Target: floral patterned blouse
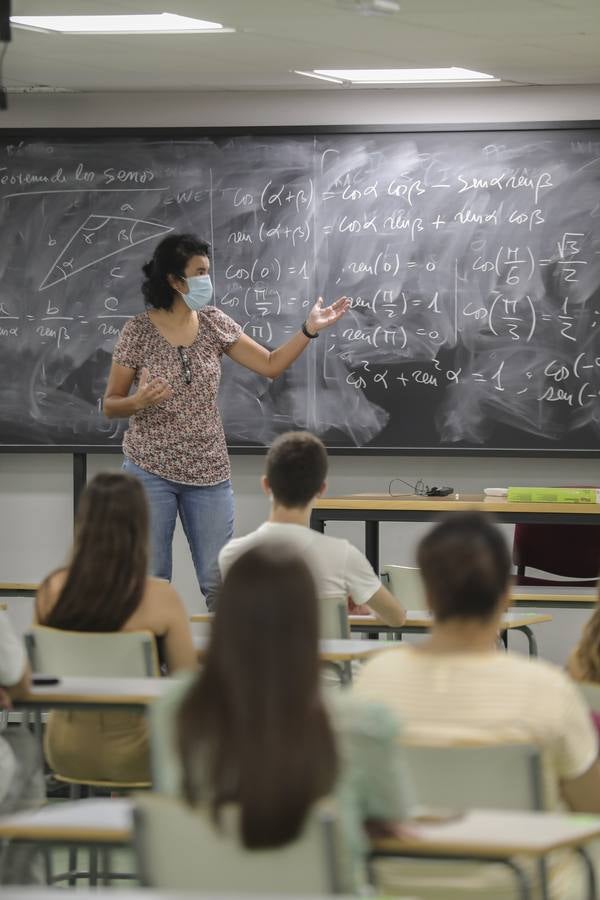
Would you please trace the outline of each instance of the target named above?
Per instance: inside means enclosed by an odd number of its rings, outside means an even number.
[[[134,381],[136,387],[143,367],[147,367],[150,378],[160,376],[168,382],[174,392],[171,398],[137,412],[130,417],[123,443],[123,453],[136,465],[165,479],[192,485],[214,485],[230,478],[230,468],[222,422],[217,403],[223,353],[239,339],[242,329],[235,321],[213,306],[208,306],[198,312],[199,327],[197,336],[191,346],[183,348],[184,362],[179,348],[170,344],[153,325],[147,311],[128,321],[114,347],[113,360],[119,364],[136,370]]]

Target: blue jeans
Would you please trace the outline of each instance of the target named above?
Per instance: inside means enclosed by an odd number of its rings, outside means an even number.
[[[123,464],[123,471],[139,478],[145,489],[150,511],[151,569],[154,576],[170,581],[172,574],[172,541],[178,512],[189,545],[198,581],[209,610],[214,610],[220,579],[217,560],[219,551],[232,538],[234,521],[233,491],[230,480],[215,485],[207,486],[186,485],[168,480],[144,470],[126,458]]]

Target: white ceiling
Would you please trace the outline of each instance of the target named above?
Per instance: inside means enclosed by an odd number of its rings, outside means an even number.
[[[14,15],[172,12],[215,21],[236,29],[235,34],[150,36],[61,36],[15,30],[4,64],[5,84],[15,87],[40,85],[84,91],[333,89],[333,85],[293,74],[293,69],[461,66],[497,75],[506,83],[545,84],[600,84],[600,0],[400,0],[402,11],[392,16],[364,16],[344,8],[344,3],[336,0],[81,0],[52,2],[50,11],[48,0],[13,0]]]

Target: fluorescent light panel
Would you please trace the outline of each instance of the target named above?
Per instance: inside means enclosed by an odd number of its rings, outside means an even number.
[[[298,74],[308,75],[312,77],[335,81],[339,83],[364,84],[404,84],[449,83],[491,81],[500,80],[492,75],[458,67],[447,67],[445,68],[384,69],[316,69],[311,72],[297,70]]]
[[[320,80],[338,84],[343,84],[345,83],[343,79],[331,77],[323,74],[319,74],[315,71],[295,70],[294,69],[294,73],[302,75]]]
[[[13,26],[48,32],[59,32],[63,34],[158,34],[201,33],[205,32],[220,33],[229,32],[234,29],[225,29],[222,24],[169,13],[136,15],[86,15],[64,16],[12,16],[10,20]]]

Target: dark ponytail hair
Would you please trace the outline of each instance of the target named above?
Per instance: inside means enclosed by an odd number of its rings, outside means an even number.
[[[156,247],[152,259],[141,267],[145,277],[142,286],[142,291],[146,305],[159,309],[170,309],[173,302],[174,291],[168,280],[169,274],[178,278],[184,278],[185,268],[189,260],[195,255],[210,257],[210,244],[191,234],[171,234],[160,242]]]

